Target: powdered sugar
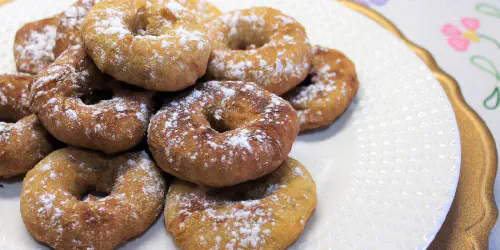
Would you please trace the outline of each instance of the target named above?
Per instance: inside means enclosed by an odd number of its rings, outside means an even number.
[[[65,115],[71,120],[73,121],[77,121],[78,120],[78,116],[76,112],[73,110],[69,109],[65,111]]]
[[[252,152],[252,147],[249,142],[249,137],[250,131],[246,129],[243,129],[243,130],[236,134],[231,137],[230,138],[228,144],[234,147],[238,147],[243,148],[251,152]]]
[[[301,168],[297,167],[293,169],[293,172],[296,174],[302,176],[300,177],[305,177],[304,173]]]
[[[80,32],[81,26],[88,12],[96,3],[100,2],[100,0],[80,0],[74,4],[67,9],[65,11],[59,22],[58,27],[57,37],[56,44],[57,53],[61,53],[69,46],[75,45],[81,43]]]
[[[41,203],[41,207],[38,209],[38,213],[46,212],[44,213],[46,213],[52,209],[53,205],[53,201],[55,200],[56,196],[53,194],[47,193],[43,193],[39,198],[39,202]]]
[[[165,6],[176,15],[179,15],[181,11],[186,11],[186,8],[185,8],[177,2],[173,1],[168,1]]]
[[[270,230],[263,230],[269,227],[274,220],[272,210],[268,210],[258,200],[237,202],[226,202],[216,201],[206,197],[198,196],[198,194],[190,193],[180,199],[180,214],[188,216],[184,219],[189,221],[189,216],[192,214],[193,204],[198,204],[202,205],[201,218],[206,224],[211,225],[208,221],[214,221],[212,230],[216,235],[216,244],[215,249],[220,249],[257,248],[263,244],[270,236]],[[229,238],[229,242],[224,245],[221,244],[222,238]],[[217,209],[220,205],[231,208],[229,210]],[[217,247],[217,242],[221,245]]]
[[[55,59],[54,57],[53,50],[55,46],[56,39],[56,35],[57,27],[54,25],[46,25],[39,30],[31,30],[28,34],[27,38],[20,43],[16,43],[15,49],[16,53],[16,61],[21,71],[31,72],[31,67],[39,71],[43,70],[47,65]]]
[[[208,1],[206,0],[177,0],[180,4],[184,6],[188,11],[192,12],[195,16],[199,17],[199,22],[202,23],[207,21],[217,16],[221,13],[217,8]]]

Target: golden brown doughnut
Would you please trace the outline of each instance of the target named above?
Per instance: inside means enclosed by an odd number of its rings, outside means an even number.
[[[119,83],[111,81],[109,77],[101,73],[86,54],[82,46],[74,46],[65,51],[44,73],[37,75],[33,83],[32,92],[30,99],[31,111],[35,113],[50,133],[60,140],[71,145],[97,150],[107,153],[114,153],[124,151],[137,145],[145,136],[152,108],[152,92],[140,90],[136,90]],[[103,94],[110,100],[93,100]]]
[[[83,44],[81,40],[81,26],[85,17],[90,10],[95,4],[102,0],[79,0],[65,10],[58,23],[57,30],[56,40],[54,50],[54,54],[56,58],[61,54],[68,48],[75,45],[79,45]]]
[[[179,178],[198,184],[216,187],[228,186],[258,178],[273,171],[286,159],[299,130],[298,118],[295,111],[285,100],[250,83],[238,82],[219,82],[213,81],[204,83],[198,85],[186,95],[166,104],[151,120],[148,136],[149,147],[156,161],[163,170]]]
[[[300,121],[300,130],[303,131],[328,126],[349,107],[355,96],[359,85],[354,63],[342,53],[336,50],[316,46],[312,64],[312,71],[310,74],[310,79],[284,95],[284,98],[290,102],[293,107],[297,110]]]
[[[82,27],[82,37],[88,53],[101,71],[109,74],[118,80],[152,90],[163,91],[172,91],[181,90],[194,84],[198,78],[205,74],[211,48],[209,37],[202,24],[198,23],[197,18],[192,12],[173,0],[151,0],[147,1],[143,0],[111,0],[96,4],[86,17]]]
[[[165,211],[165,222],[167,230],[173,235],[177,244],[183,249],[189,250],[208,249],[285,249],[291,245],[297,240],[315,209],[317,200],[315,183],[309,173],[298,161],[288,158],[280,167],[270,174],[253,181],[222,189],[208,189],[178,180],[170,187],[167,197]]]
[[[46,69],[55,59],[53,51],[55,45],[57,25],[60,17],[59,15],[54,17],[32,22],[26,24],[17,31],[14,43],[14,54],[17,70],[24,73],[36,74]]]
[[[297,85],[305,79],[310,69],[311,57],[311,47],[304,27],[294,19],[274,9],[265,7],[256,7],[248,9],[229,12],[218,17],[206,25],[209,33],[213,35],[212,44],[213,48],[207,70],[207,78],[215,80],[237,80],[252,82],[263,88],[276,94],[280,95]]]
[[[33,170],[29,171],[23,182],[21,197],[21,213],[25,226],[33,237],[55,249],[91,249],[102,250],[113,249],[126,241],[143,233],[154,222],[161,211],[165,197],[165,182],[159,170],[145,152],[137,153],[128,153],[117,156],[111,157],[95,152],[70,148],[66,148],[54,152],[40,162]],[[109,195],[101,199],[92,195],[92,191],[102,192]],[[87,199],[82,199],[86,193],[90,193]]]
[[[29,97],[29,87],[34,77],[26,74],[5,74],[0,76],[0,120],[5,121],[13,121],[21,119],[31,114],[28,103]]]
[[[30,114],[28,107],[28,99],[29,93],[28,86],[33,77],[26,75],[0,75],[0,177],[9,177],[25,173],[36,165],[40,160],[53,151],[53,147],[49,135],[35,116]]]
[[[84,19],[90,10],[95,4],[105,0],[78,0],[62,14],[57,28],[56,45],[55,43],[54,53],[56,58],[66,49],[74,45],[81,44],[81,26]],[[222,12],[216,7],[208,1],[204,0],[177,0],[181,5],[191,11],[195,16],[199,18],[199,22],[206,22],[220,15]]]

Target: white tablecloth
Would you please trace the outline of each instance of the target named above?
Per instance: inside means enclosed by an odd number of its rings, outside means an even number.
[[[485,120],[496,140],[497,149],[500,149],[500,1],[490,0],[357,0],[362,2],[386,16],[412,41],[430,51],[441,67],[458,81],[464,96],[469,105]],[[500,225],[497,223],[490,237],[490,249],[500,249]],[[495,199],[500,205],[500,170],[495,187]]]

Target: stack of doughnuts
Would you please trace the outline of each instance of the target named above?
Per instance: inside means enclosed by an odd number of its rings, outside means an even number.
[[[268,7],[257,7],[223,13],[206,0],[79,0],[60,15],[24,25],[16,35],[14,52],[19,73],[0,76],[0,178],[25,174],[21,195],[21,214],[27,229],[35,239],[55,249],[113,249],[146,231],[164,210],[166,229],[181,249],[286,249],[297,240],[315,210],[317,199],[315,183],[305,166],[288,156],[299,132],[328,126],[345,111],[353,100],[359,86],[354,64],[339,51],[310,44],[305,28],[292,17]]]

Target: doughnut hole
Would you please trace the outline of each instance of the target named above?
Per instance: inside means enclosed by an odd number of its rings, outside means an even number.
[[[135,17],[135,21],[133,22],[131,22],[131,26],[133,26],[128,29],[136,36],[139,35],[147,35],[146,28],[148,24],[148,23],[147,19],[145,15],[146,10],[144,6],[138,9]]]
[[[97,190],[96,186],[89,186],[80,197],[79,201],[87,201],[85,200],[93,201],[102,199],[108,196],[109,194],[109,192],[105,192],[103,191]]]
[[[214,130],[220,133],[223,133],[232,130],[232,129],[228,127],[226,123],[224,121],[218,120],[212,115],[207,115],[206,118],[209,123],[210,127]]]
[[[265,34],[258,34],[262,32],[255,31],[251,31],[253,32],[244,33],[243,35],[239,36],[231,36],[228,41],[228,46],[233,50],[253,50],[258,49],[265,45],[265,44],[269,42],[269,37]]]
[[[107,89],[102,89],[104,90],[92,90],[87,94],[80,98],[86,105],[93,105],[97,104],[102,101],[107,100],[109,100],[113,98],[113,93],[111,90]]]
[[[271,40],[272,33],[265,30],[263,26],[259,26],[252,22],[248,22],[245,18],[244,20],[241,16],[229,25],[224,27],[229,31],[224,33],[225,35],[225,42],[228,47],[233,50],[252,50],[257,49],[263,46]]]

